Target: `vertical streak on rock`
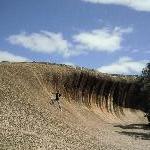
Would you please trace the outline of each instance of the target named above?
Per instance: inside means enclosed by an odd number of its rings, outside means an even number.
[[[89,102],[91,106],[94,105],[95,107],[96,103],[96,92],[97,88],[96,90],[97,84],[97,80],[98,82],[97,78],[94,78],[94,76],[92,76],[90,81],[91,81],[89,90],[90,96]]]
[[[115,87],[115,82],[112,82],[112,85],[109,92],[109,105],[108,103],[109,107],[109,111],[112,115],[113,113],[113,95]]]
[[[107,82],[108,81],[103,81],[102,87],[100,91],[101,98],[100,103],[100,108],[103,112],[103,107],[104,95],[104,89]]]
[[[101,98],[100,92],[102,84],[101,80],[97,81],[98,83],[97,82],[96,93],[96,101],[95,102],[96,106],[100,108],[100,104],[99,106],[100,102],[100,98]]]

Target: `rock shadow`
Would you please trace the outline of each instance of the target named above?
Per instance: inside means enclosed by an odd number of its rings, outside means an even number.
[[[137,129],[150,130],[150,125],[148,124],[130,124],[128,125],[116,125],[113,127],[119,127],[123,129]]]
[[[118,133],[122,135],[125,135],[136,138],[136,139],[139,138],[143,140],[150,140],[150,125],[146,124],[131,124],[127,125],[116,125],[113,127],[118,127],[124,130],[122,131],[115,131]],[[127,130],[129,131],[126,131]]]
[[[121,134],[126,135],[136,138],[136,139],[139,138],[143,140],[150,140],[150,133],[143,133],[131,132],[124,131],[120,132],[117,133]]]

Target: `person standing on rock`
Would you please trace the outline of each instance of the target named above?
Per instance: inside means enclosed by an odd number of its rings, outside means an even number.
[[[56,93],[51,93],[54,94],[55,94],[55,98],[51,98],[51,101],[53,105],[55,101],[58,103],[60,111],[61,109],[61,107],[59,102],[61,95],[58,90]]]
[[[150,124],[150,110],[148,110],[145,115],[145,118],[146,116],[149,122],[149,126]]]

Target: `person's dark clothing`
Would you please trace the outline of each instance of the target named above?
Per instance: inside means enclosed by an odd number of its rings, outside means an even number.
[[[150,125],[150,111],[147,111],[145,117],[147,117],[147,118],[149,122]]]
[[[150,113],[148,113],[147,116],[147,118],[150,124]]]
[[[56,95],[56,101],[59,101],[59,96],[60,98],[61,94],[57,92]]]
[[[61,111],[61,105],[60,107],[59,99],[61,96],[62,95],[58,92],[54,93],[51,93],[56,95],[55,99],[51,98],[51,104],[54,104],[54,102],[57,102],[59,106],[59,107]]]

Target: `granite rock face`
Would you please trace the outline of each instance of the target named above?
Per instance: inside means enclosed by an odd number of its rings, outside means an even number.
[[[43,63],[8,63],[0,63],[0,149],[5,150],[51,150],[55,149],[68,150],[76,150],[74,149],[84,150],[93,149],[91,150],[108,149],[114,150],[119,149],[141,149],[146,150],[150,149],[149,141],[150,139],[150,134],[148,129],[144,124],[148,122],[143,116],[142,107],[137,97],[139,89],[136,83],[136,78],[131,76],[115,76],[101,73],[83,68],[78,68],[62,65]],[[52,93],[57,91],[58,89],[62,95],[60,102],[62,108],[62,112],[56,104],[52,105],[50,104]]]

